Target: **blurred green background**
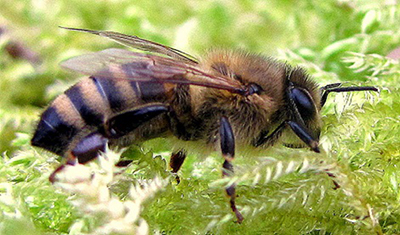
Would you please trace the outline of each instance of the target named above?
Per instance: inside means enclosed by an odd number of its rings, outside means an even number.
[[[89,233],[94,226],[79,210],[68,203],[68,194],[55,189],[46,179],[59,162],[57,157],[29,146],[29,139],[41,112],[50,101],[80,79],[80,75],[64,71],[57,65],[63,60],[76,55],[120,46],[96,36],[59,29],[60,26],[114,31],[137,36],[171,46],[198,57],[213,48],[243,49],[247,51],[275,57],[303,67],[322,85],[337,82],[349,82],[356,85],[374,85],[380,89],[380,94],[361,93],[331,96],[323,112],[324,126],[321,142],[325,153],[313,154],[306,150],[294,150],[278,147],[265,154],[268,159],[260,170],[258,158],[244,159],[239,157],[235,163],[243,172],[238,188],[238,204],[244,212],[246,219],[242,225],[234,224],[219,180],[221,160],[217,153],[203,161],[189,156],[182,169],[182,183],[177,187],[170,185],[144,206],[142,216],[150,226],[150,233],[167,234],[378,234],[400,234],[399,194],[400,168],[399,121],[400,103],[399,54],[392,51],[400,47],[400,7],[395,1],[317,0],[297,1],[293,0],[193,1],[178,0],[152,1],[146,0],[126,1],[2,0],[0,4],[0,151],[3,157],[0,163],[0,234],[70,234]],[[149,179],[159,174],[167,178],[165,160],[151,162],[152,153],[168,152],[168,145],[157,141],[147,144],[145,150],[134,150],[139,167],[133,171],[132,180]],[[342,188],[333,191],[331,179],[321,172],[325,170],[334,174]],[[311,165],[306,172],[301,171],[306,159]],[[76,228],[77,220],[85,226],[80,230]],[[271,172],[277,177],[266,180]]]

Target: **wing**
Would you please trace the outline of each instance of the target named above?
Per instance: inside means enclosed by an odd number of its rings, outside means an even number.
[[[89,33],[101,36],[115,41],[123,45],[141,50],[159,54],[165,55],[175,59],[196,64],[198,63],[196,59],[192,56],[186,53],[176,49],[160,44],[140,38],[136,36],[127,35],[115,32],[107,31],[98,31],[83,29],[72,28],[64,27],[59,27],[61,28],[69,30]]]
[[[126,79],[139,82],[162,83],[187,84],[226,90],[233,93],[244,94],[246,91],[239,81],[229,79],[222,76],[216,76],[205,72],[198,68],[196,64],[186,62],[171,58],[133,52],[121,49],[111,48],[98,52],[77,56],[62,62],[61,66],[68,69],[99,78],[118,79]]]

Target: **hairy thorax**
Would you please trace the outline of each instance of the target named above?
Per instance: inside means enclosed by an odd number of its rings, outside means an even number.
[[[199,125],[200,136],[208,143],[218,143],[219,120],[221,116],[226,116],[230,122],[235,135],[235,140],[238,146],[244,146],[251,145],[254,141],[266,128],[276,126],[277,118],[276,112],[282,109],[284,97],[285,77],[285,68],[281,66],[271,59],[245,53],[238,51],[212,51],[200,62],[199,67],[211,74],[228,77],[227,79],[235,80],[245,87],[251,84],[256,84],[263,90],[259,94],[255,93],[248,96],[244,96],[223,90],[204,88],[196,86],[190,86],[192,114],[195,119],[200,120]]]

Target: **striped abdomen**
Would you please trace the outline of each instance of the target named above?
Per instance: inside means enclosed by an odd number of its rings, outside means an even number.
[[[70,88],[63,94],[57,97],[43,113],[31,142],[35,146],[41,147],[61,156],[83,137],[96,130],[104,124],[107,119],[118,113],[129,110],[141,105],[153,102],[167,103],[167,92],[171,90],[174,86],[157,83],[139,83],[126,80],[115,80],[90,77],[84,79]]]

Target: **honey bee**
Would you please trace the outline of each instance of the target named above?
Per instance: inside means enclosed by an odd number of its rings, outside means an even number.
[[[179,50],[140,38],[109,31],[95,31],[83,29],[65,28],[71,30],[95,34],[147,53],[141,53],[120,49],[108,49],[98,52],[78,56],[62,62],[62,67],[85,74],[89,76],[71,87],[56,98],[42,114],[31,142],[33,146],[38,146],[56,154],[67,158],[66,164],[84,163],[97,157],[100,151],[105,151],[107,145],[111,147],[123,147],[142,142],[157,137],[172,137],[182,142],[189,141],[201,143],[205,148],[221,152],[224,158],[223,167],[223,176],[233,175],[232,161],[235,156],[235,151],[248,148],[267,148],[279,142],[291,148],[309,147],[313,152],[319,152],[319,138],[322,125],[320,111],[331,92],[369,91],[377,91],[376,87],[344,87],[339,83],[319,87],[302,68],[294,67],[270,58],[238,51],[214,50],[199,60]],[[240,223],[244,218],[236,207],[235,184],[224,189],[230,198],[230,206]],[[181,149],[172,155],[170,164],[173,173],[177,173],[186,156],[185,150]]]

